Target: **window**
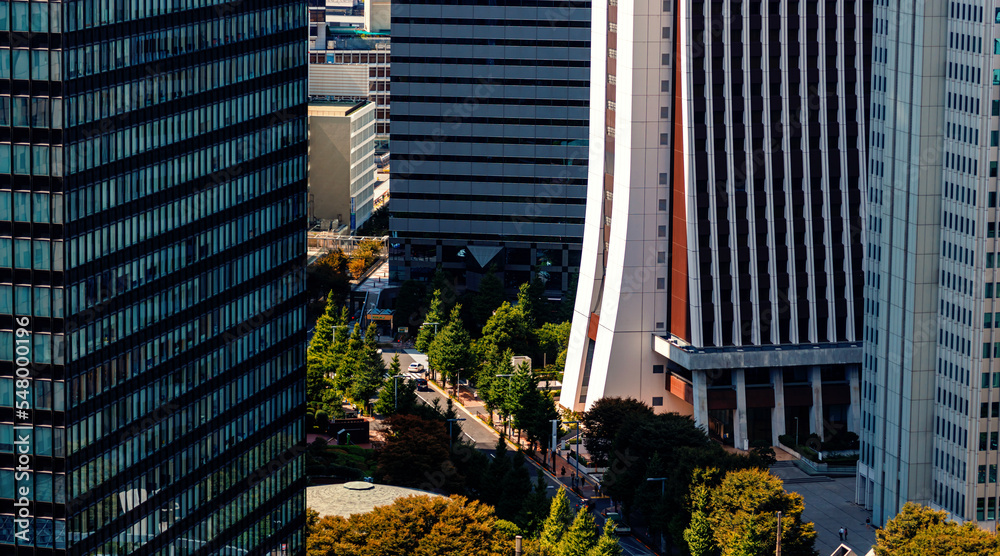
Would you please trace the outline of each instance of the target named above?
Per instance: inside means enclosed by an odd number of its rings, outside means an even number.
[[[986,418],[990,415],[988,413],[989,411],[989,407],[987,402],[982,402],[981,405],[980,418]]]
[[[663,406],[663,397],[653,397],[652,399],[652,403],[651,405],[655,407],[659,406]]]
[[[665,371],[665,365],[659,364],[655,365],[653,365],[653,373],[656,374],[663,374]]]
[[[985,520],[985,498],[977,498],[977,520],[981,521]]]
[[[23,175],[29,175],[29,145],[13,145],[13,151],[11,172],[14,174]]]
[[[657,263],[660,264],[665,264],[665,252],[657,252]]]
[[[998,437],[998,432],[990,432],[990,450],[997,450],[998,446],[998,440],[1000,440]]]
[[[982,373],[981,378],[981,387],[985,389],[989,387],[990,385],[990,373]]]
[[[14,267],[27,269],[31,267],[31,248],[29,239],[16,239],[14,242]]]
[[[990,131],[990,146],[998,146],[1000,143],[1000,132],[996,131]]]
[[[658,226],[657,231],[658,237],[663,238],[667,237],[666,236],[666,226],[664,225],[660,225],[662,226]]]
[[[985,284],[984,291],[984,297],[987,298],[992,298],[993,296],[993,282]]]
[[[993,85],[1000,85],[1000,69],[994,69],[993,72]]]
[[[658,210],[661,211],[666,211],[667,209],[667,203],[666,199],[659,199],[658,202]]]
[[[665,289],[665,278],[656,278],[656,289],[661,290]]]
[[[978,465],[978,483],[986,483],[986,465]]]
[[[994,116],[1000,116],[1000,100],[993,100],[992,103],[992,109],[991,114]]]
[[[987,449],[987,433],[983,432],[984,433],[980,433],[979,444],[979,450],[984,451]]]
[[[29,51],[26,49],[15,49],[11,51],[12,56],[11,71],[11,75],[12,79],[29,80],[29,69],[30,65],[29,58]]]

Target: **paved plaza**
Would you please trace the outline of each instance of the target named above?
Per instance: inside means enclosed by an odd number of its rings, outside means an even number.
[[[843,542],[859,555],[864,556],[875,542],[875,528],[865,528],[866,518],[871,518],[871,513],[854,502],[855,477],[835,478],[820,476],[809,476],[798,468],[791,462],[780,461],[769,469],[775,475],[782,479],[786,490],[803,495],[805,506],[803,521],[813,521],[817,532],[816,548],[821,556],[828,556],[834,552],[841,543],[838,530],[844,526],[848,531],[848,538]]]

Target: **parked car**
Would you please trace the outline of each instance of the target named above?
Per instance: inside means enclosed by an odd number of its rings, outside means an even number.
[[[428,391],[429,389],[427,380],[423,378],[420,378],[416,380],[417,388],[418,391]]]
[[[615,523],[614,533],[619,536],[626,536],[631,534],[631,529],[623,523],[620,515],[615,512],[606,512],[606,518],[605,527],[611,522]]]
[[[424,372],[424,367],[421,363],[414,362],[408,365],[408,372],[415,373],[419,374]]]

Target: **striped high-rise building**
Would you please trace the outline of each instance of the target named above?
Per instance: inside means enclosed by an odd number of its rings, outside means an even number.
[[[866,164],[866,107],[871,3],[851,0],[811,1],[595,0],[592,12],[592,72],[589,183],[583,257],[561,404],[581,411],[603,396],[634,396],[660,410],[687,413],[713,435],[742,449],[756,442],[775,444],[780,434],[817,434],[828,439],[846,430],[859,431],[863,248],[862,188]]]
[[[880,525],[895,515],[907,500],[948,511],[956,521],[974,521],[995,531],[998,517],[1000,446],[1000,306],[995,301],[1000,293],[997,193],[1000,132],[1000,5],[995,2],[875,2],[872,64],[870,162],[865,196],[870,211],[865,221],[868,237],[862,395],[862,452],[858,470],[857,501],[873,510],[873,522]]]
[[[439,265],[459,277],[459,286],[478,289],[478,280],[492,265],[510,290],[538,276],[553,294],[569,289],[579,268],[587,185],[590,10],[591,0],[533,0],[511,3],[482,0],[398,0],[392,5],[392,155],[390,278],[428,280]]]
[[[307,12],[305,2],[284,0],[90,1],[0,1],[0,555],[304,555],[304,362],[307,115]]]

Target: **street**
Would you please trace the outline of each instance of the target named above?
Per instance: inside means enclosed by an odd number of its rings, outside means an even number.
[[[467,419],[459,423],[466,438],[472,440],[478,449],[492,455],[499,435],[460,405],[455,404],[459,417]],[[566,491],[574,511],[580,504],[580,497],[569,488],[570,475],[561,480],[549,471],[542,468],[529,458],[526,465],[534,482],[538,473],[543,473],[545,482],[552,496],[560,486],[567,486]],[[652,556],[656,555],[634,537],[623,537],[618,540],[626,556]],[[400,367],[404,375],[409,375],[406,370],[410,363],[417,362],[427,367],[427,356],[411,349],[399,352]],[[441,407],[446,407],[448,397],[433,384],[429,383],[430,390],[422,392],[418,390],[417,394],[427,405],[432,405],[436,399]],[[593,500],[595,518],[599,526],[603,527],[605,519],[602,512],[610,506],[609,498],[598,498]],[[383,348],[383,357],[388,366],[395,352],[387,348]],[[426,373],[422,375],[410,375],[427,377],[430,375]],[[516,449],[515,445],[509,444],[511,450]]]

